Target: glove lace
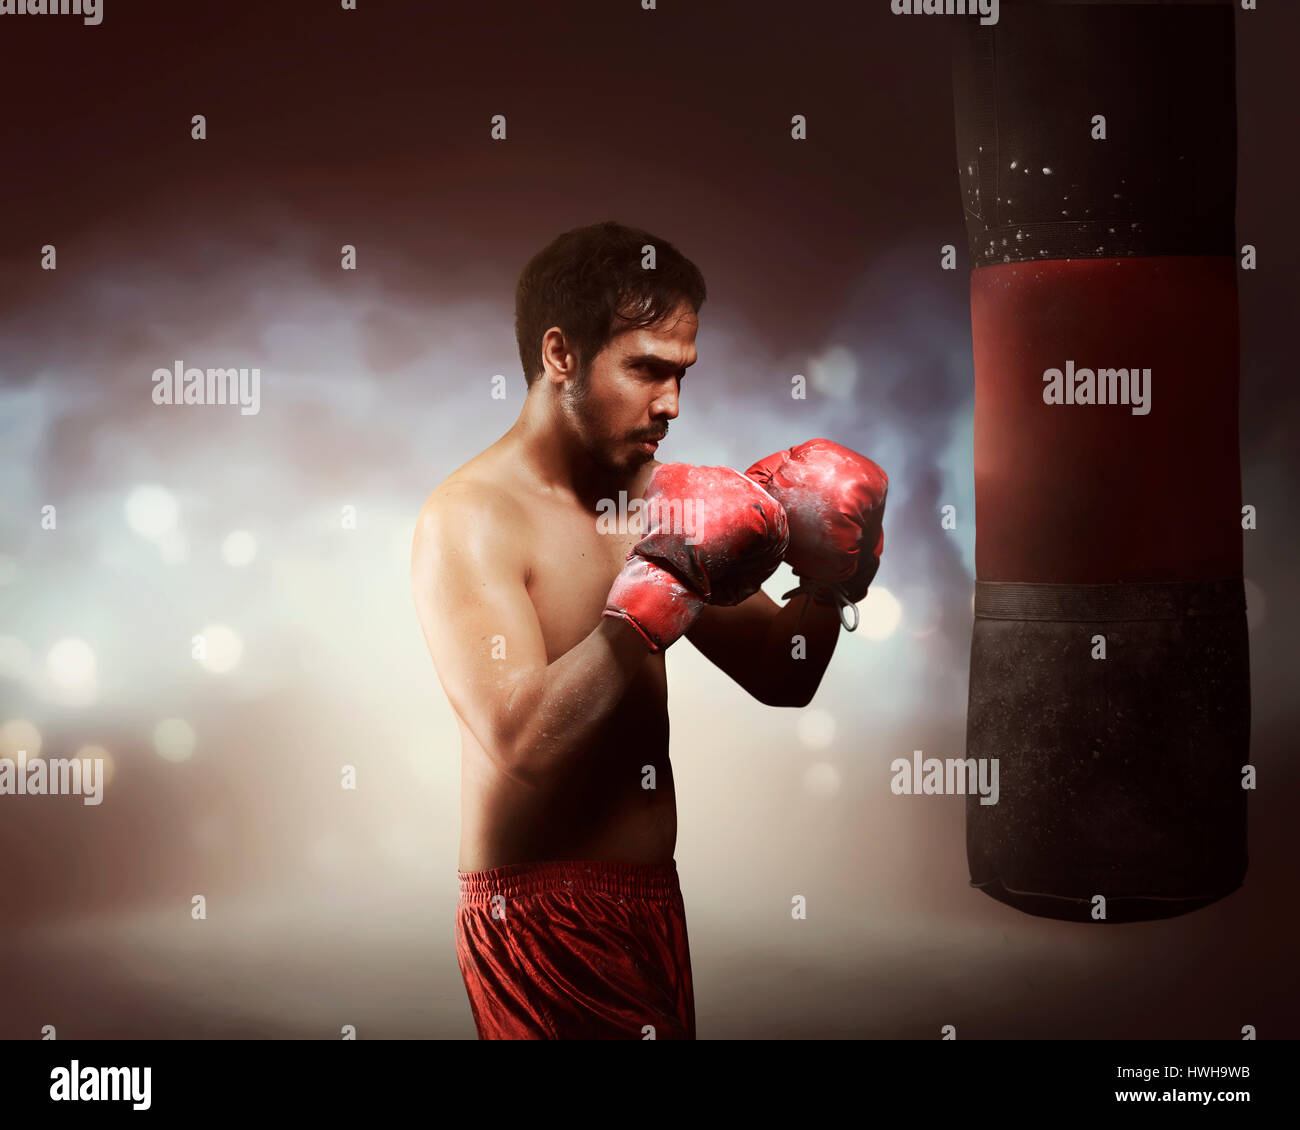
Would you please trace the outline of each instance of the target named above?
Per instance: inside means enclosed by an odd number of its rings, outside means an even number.
[[[783,601],[799,593],[805,593],[819,603],[837,606],[838,615],[842,625],[849,632],[855,631],[859,623],[859,613],[855,602],[848,596],[844,585],[838,583],[815,585],[800,581],[800,585],[782,596]],[[807,609],[806,602],[796,623],[797,630]],[[851,610],[851,620],[846,614],[846,610]]]

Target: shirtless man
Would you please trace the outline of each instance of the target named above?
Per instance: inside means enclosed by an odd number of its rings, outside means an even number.
[[[754,466],[748,479],[729,469],[660,465],[653,455],[678,410],[683,375],[696,362],[695,336],[706,287],[697,269],[668,244],[646,233],[609,222],[566,233],[533,258],[521,277],[516,297],[516,331],[528,389],[520,415],[507,433],[440,483],[422,507],[413,547],[412,582],[422,630],[461,731],[462,766],[457,953],[480,1038],[695,1038],[694,1004],[684,913],[674,859],[676,820],[663,653],[680,632],[760,703],[802,707],[812,698],[836,644],[842,607],[862,598],[878,566],[885,482],[875,465],[857,455],[848,488],[872,519],[827,532],[824,508],[799,520],[799,492],[826,487],[826,459],[811,478],[784,451]],[[775,558],[744,577],[741,602],[722,606],[630,553],[647,530],[633,521],[621,532],[603,532],[597,518],[620,498],[641,499],[659,467],[733,478],[743,497],[738,517],[782,538]],[[780,607],[758,589],[783,551],[802,581],[793,601]],[[642,268],[646,244],[656,247],[655,269]],[[674,622],[684,599],[692,614]],[[638,566],[661,573],[648,582]]]

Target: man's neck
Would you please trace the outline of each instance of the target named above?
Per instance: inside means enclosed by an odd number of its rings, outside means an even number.
[[[594,462],[569,431],[557,405],[543,399],[549,390],[535,385],[528,393],[519,417],[506,436],[517,458],[535,480],[547,489],[569,494],[580,504],[594,513],[600,499],[616,498],[619,490],[630,491],[639,476],[638,471],[620,474]]]

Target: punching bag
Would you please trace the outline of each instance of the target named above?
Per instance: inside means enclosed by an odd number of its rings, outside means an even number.
[[[970,288],[975,384],[976,585],[965,756],[998,761],[998,803],[967,796],[967,850],[972,886],[1027,913],[1062,919],[1111,923],[1170,917],[1204,906],[1240,887],[1246,867],[1246,798],[1241,774],[1249,759],[1249,662],[1242,571],[1242,507],[1239,445],[1234,28],[1232,4],[1081,4],[1003,1],[996,25],[956,20],[953,61],[957,154],[971,260]]]

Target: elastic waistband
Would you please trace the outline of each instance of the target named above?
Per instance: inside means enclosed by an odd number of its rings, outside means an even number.
[[[646,864],[600,861],[550,861],[518,864],[470,872],[458,871],[460,902],[465,903],[485,903],[494,895],[513,897],[547,892],[598,891],[622,897],[669,899],[681,894],[675,861],[659,864]]]

